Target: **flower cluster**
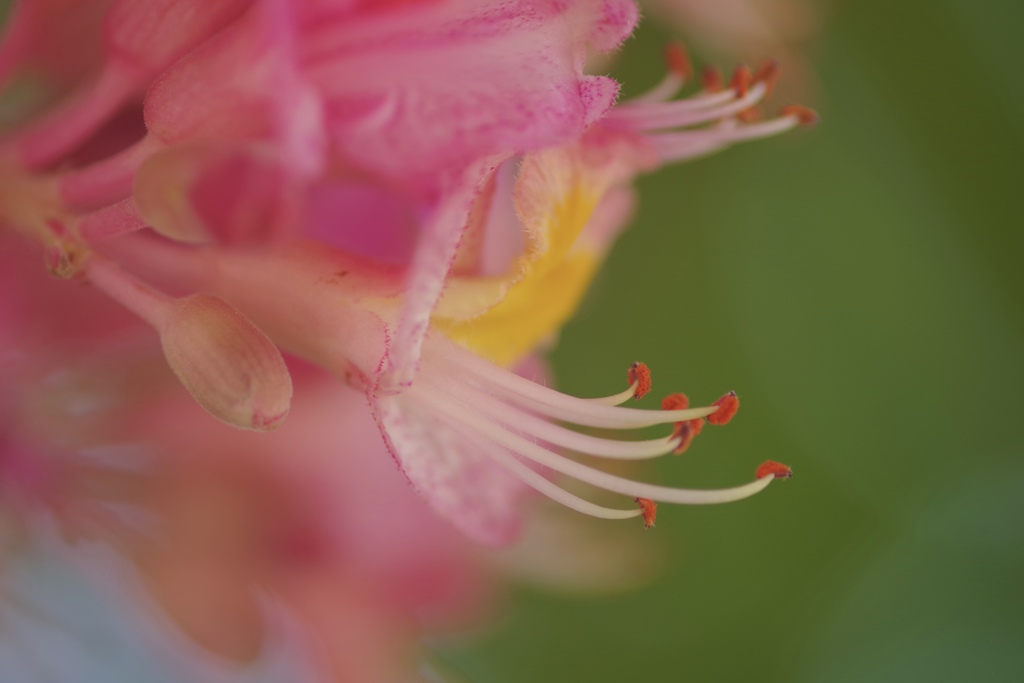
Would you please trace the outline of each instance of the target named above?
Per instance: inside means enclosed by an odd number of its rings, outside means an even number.
[[[600,399],[573,398],[545,386],[531,356],[570,318],[608,248],[629,217],[636,174],[813,121],[813,112],[797,106],[762,121],[758,107],[778,77],[775,65],[738,69],[728,86],[710,71],[695,95],[674,99],[692,75],[684,51],[671,47],[665,79],[647,94],[619,103],[617,82],[584,72],[589,55],[616,50],[633,31],[638,11],[631,0],[21,0],[12,9],[0,51],[8,124],[0,145],[0,503],[16,521],[12,548],[45,533],[117,547],[176,625],[208,650],[233,659],[251,659],[264,642],[268,594],[318,633],[334,675],[371,680],[398,679],[396,649],[408,646],[425,609],[441,624],[460,620],[486,591],[487,575],[446,523],[419,513],[420,500],[472,539],[494,546],[515,540],[532,490],[594,517],[654,519],[655,502],[716,503],[750,496],[790,470],[769,461],[751,483],[732,489],[696,492],[617,477],[562,453],[629,460],[682,452],[705,423],[724,424],[739,405],[734,393],[698,409],[676,393],[656,411],[621,407],[651,387],[646,366],[631,365],[627,391]],[[674,424],[665,438],[639,441],[589,436],[565,425],[624,430]],[[557,474],[628,498],[627,508],[604,508],[560,486]],[[419,495],[395,480],[388,453]]]

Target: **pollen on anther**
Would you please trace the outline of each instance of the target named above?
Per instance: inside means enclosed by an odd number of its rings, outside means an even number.
[[[705,423],[701,418],[687,421],[676,423],[674,429],[673,436],[678,438],[679,440],[672,452],[675,455],[681,455],[686,452],[696,436],[699,435]]]
[[[707,65],[702,70],[701,77],[703,88],[707,91],[712,93],[722,91],[724,88],[722,75],[720,70],[716,67],[712,65]]]
[[[668,68],[682,79],[689,79],[693,72],[692,65],[689,55],[682,43],[673,41],[667,44],[665,48],[664,58]]]
[[[756,83],[764,83],[765,87],[765,97],[768,97],[773,91],[779,79],[781,68],[778,62],[772,58],[762,63],[754,74],[752,79]]]
[[[679,439],[672,453],[676,455],[681,455],[688,449],[694,439],[702,430],[704,423],[702,419],[695,419],[675,423],[672,437]],[[684,393],[675,393],[667,396],[662,400],[662,410],[686,410],[689,406],[689,401]]]
[[[814,110],[802,105],[787,105],[781,111],[781,116],[794,116],[800,124],[807,126],[815,125],[819,119],[819,115]]]
[[[686,410],[689,406],[689,402],[688,398],[685,394],[677,392],[664,397],[661,404],[662,409],[667,411],[672,410]]]
[[[726,424],[731,420],[738,410],[739,406],[739,400],[734,390],[730,391],[712,404],[718,407],[717,411],[706,418],[709,423],[716,425],[722,425]]]
[[[736,93],[737,97],[744,97],[752,84],[753,78],[750,69],[745,65],[740,65],[735,71],[730,86]]]
[[[740,112],[735,116],[741,122],[749,124],[758,122],[764,118],[764,114],[760,107],[754,106]]]
[[[636,497],[635,501],[639,506],[642,512],[642,516],[644,524],[644,528],[648,529],[654,526],[657,512],[657,504],[651,499]]]
[[[651,374],[649,368],[642,362],[634,362],[628,370],[627,377],[630,385],[637,384],[633,398],[638,400],[650,392],[652,385]]]
[[[756,479],[764,478],[765,476],[772,475],[777,479],[782,478],[790,478],[794,475],[790,467],[778,462],[769,460],[761,464],[756,470],[755,475]]]

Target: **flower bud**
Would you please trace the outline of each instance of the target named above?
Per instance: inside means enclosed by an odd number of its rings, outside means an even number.
[[[278,349],[265,334],[239,312],[219,298],[210,295],[198,294],[173,301],[160,327],[162,346],[169,365],[185,387],[201,406],[216,417],[238,428],[269,431],[279,426],[288,414],[292,392],[291,378]]]

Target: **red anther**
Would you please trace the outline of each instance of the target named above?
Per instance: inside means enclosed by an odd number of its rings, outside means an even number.
[[[730,391],[711,405],[719,407],[717,411],[706,418],[709,423],[716,425],[722,425],[726,424],[731,420],[738,410],[739,406],[739,400],[734,390]]]
[[[648,529],[654,526],[657,510],[657,504],[652,500],[645,498],[636,497],[635,501],[639,506],[641,510],[644,523],[644,528]]]
[[[665,46],[664,59],[669,69],[684,80],[689,79],[693,74],[692,63],[688,53],[683,44],[674,40]]]
[[[764,83],[766,90],[765,97],[768,97],[773,91],[779,79],[781,68],[779,62],[773,59],[768,59],[761,64],[753,76],[754,83]]]
[[[736,118],[743,123],[748,123],[746,124],[755,123],[763,119],[763,112],[760,107],[751,107],[740,112],[736,116]]]
[[[689,401],[687,396],[682,393],[674,393],[667,396],[663,399],[661,404],[662,410],[686,410],[689,406]]]
[[[630,385],[638,384],[633,397],[636,401],[650,392],[652,384],[650,371],[646,364],[639,362],[634,362],[628,370],[627,377]]]
[[[737,97],[744,97],[747,93],[753,81],[753,78],[750,69],[745,65],[740,65],[735,71],[729,87],[736,92]]]
[[[781,116],[795,116],[800,124],[808,126],[815,125],[819,120],[819,116],[817,112],[803,105],[788,105],[781,110]]]
[[[701,77],[704,90],[711,92],[718,92],[724,89],[722,74],[717,67],[710,65],[702,69]]]
[[[703,419],[697,419],[678,422],[674,424],[673,438],[678,438],[679,442],[673,450],[673,454],[680,455],[686,451],[694,439],[701,431],[704,425]],[[689,408],[689,401],[686,395],[682,393],[675,393],[665,397],[662,401],[662,410],[683,410]]]
[[[775,479],[790,478],[794,475],[790,467],[778,462],[769,460],[761,464],[757,469],[755,473],[755,478],[760,479],[768,475],[774,475]]]
[[[674,424],[673,437],[677,437],[681,440],[671,452],[676,455],[681,455],[686,452],[693,440],[701,431],[705,423],[701,418],[687,421]]]

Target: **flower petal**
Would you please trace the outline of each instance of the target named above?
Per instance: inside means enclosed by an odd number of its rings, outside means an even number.
[[[272,140],[278,144],[283,157],[296,172],[303,175],[316,174],[324,164],[323,125],[319,99],[299,71],[294,49],[296,27],[287,0],[267,0],[253,7],[248,13],[185,57],[163,74],[147,95],[145,106],[146,123],[151,135],[165,144],[208,138],[227,140]]]
[[[188,143],[169,147],[152,155],[140,168],[134,182],[134,199],[141,215],[156,231],[173,239],[190,242],[213,241],[222,244],[257,244],[272,241],[299,229],[295,190],[282,163],[269,146],[208,143]]]
[[[395,330],[386,366],[377,384],[377,389],[387,392],[397,391],[410,385],[416,372],[423,341],[429,327],[431,315],[441,296],[447,276],[453,265],[460,240],[466,227],[472,203],[502,159],[490,159],[471,166],[450,182],[450,186],[436,204],[430,217],[425,221],[407,278],[402,313]]]
[[[375,418],[390,452],[409,481],[434,510],[476,541],[493,546],[507,545],[519,536],[521,525],[519,502],[526,492],[525,485],[493,462],[486,454],[486,449],[499,447],[470,440],[405,396],[370,398]]]
[[[323,22],[311,28],[303,44],[305,68],[326,99],[332,141],[346,158],[384,175],[425,183],[440,168],[456,168],[482,156],[561,144],[578,136],[586,126],[604,114],[614,101],[618,86],[609,79],[581,75],[586,46],[609,49],[631,31],[636,10],[632,2],[613,0],[564,3],[550,0],[459,0],[355,17],[350,21]]]

